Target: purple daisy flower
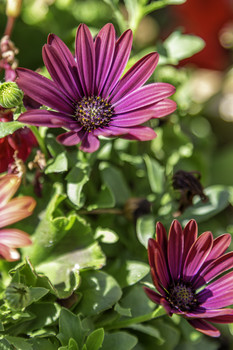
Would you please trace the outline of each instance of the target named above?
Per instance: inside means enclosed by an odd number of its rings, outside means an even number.
[[[24,123],[38,126],[63,127],[69,131],[58,136],[57,140],[63,144],[69,146],[75,145],[81,142],[80,149],[87,152],[93,152],[97,150],[100,144],[98,136],[102,135],[108,137],[123,135],[124,138],[133,139],[142,141],[154,139],[156,135],[152,129],[141,124],[153,118],[158,118],[172,113],[176,108],[175,102],[166,98],[173,94],[175,89],[172,85],[165,83],[153,83],[143,87],[143,85],[152,74],[158,62],[158,54],[154,52],[143,57],[120,79],[129,59],[132,43],[132,30],[125,31],[117,41],[113,24],[106,24],[100,31],[94,41],[88,28],[85,24],[81,24],[77,29],[75,58],[60,38],[53,34],[49,35],[48,42],[43,48],[43,60],[52,78],[52,81],[32,71],[22,68],[17,69],[17,83],[25,94],[42,105],[47,106],[53,110],[36,109],[27,111],[20,116],[18,120]]]
[[[197,330],[207,335],[217,338],[220,334],[219,330],[214,327],[211,323],[229,323],[233,322],[233,308],[223,308],[233,303],[233,270],[217,279],[220,274],[233,267],[233,252],[225,253],[230,244],[231,238],[230,234],[224,234],[213,240],[213,234],[209,231],[202,233],[197,239],[197,223],[193,220],[189,221],[183,230],[178,221],[174,220],[171,226],[168,238],[164,227],[161,223],[157,223],[156,232],[156,240],[152,239],[149,240],[148,252],[152,278],[157,291],[144,287],[145,291],[150,299],[157,304],[162,305],[170,316],[174,313],[182,316]]]

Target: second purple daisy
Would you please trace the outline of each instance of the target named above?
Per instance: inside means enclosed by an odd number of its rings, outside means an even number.
[[[175,102],[167,98],[173,94],[175,89],[172,85],[165,83],[153,83],[143,87],[144,84],[152,74],[158,62],[158,54],[154,52],[145,56],[135,63],[131,69],[121,77],[128,61],[130,55],[132,43],[132,30],[126,30],[117,41],[113,24],[106,24],[100,31],[94,41],[88,28],[85,24],[81,24],[77,29],[75,58],[62,40],[53,34],[49,35],[48,42],[43,48],[43,60],[52,78],[52,81],[30,70],[23,68],[17,68],[17,83],[26,95],[39,103],[48,107],[53,110],[36,109],[27,111],[20,116],[18,120],[31,125],[53,127],[53,128],[62,127],[69,131],[58,136],[57,140],[63,144],[69,146],[75,145],[81,142],[80,149],[86,152],[95,152],[99,147],[100,143],[98,137],[102,135],[108,137],[121,136],[125,138],[143,141],[150,140],[156,137],[155,133],[150,127],[140,125],[153,118],[160,118],[173,112],[176,108]]]

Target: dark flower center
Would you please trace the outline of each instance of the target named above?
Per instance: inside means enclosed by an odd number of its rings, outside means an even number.
[[[169,286],[168,291],[167,299],[171,305],[171,306],[182,311],[188,311],[192,310],[196,308],[198,304],[198,301],[196,297],[195,291],[192,287],[191,283],[186,283],[182,281],[178,281],[178,282]]]
[[[87,131],[91,131],[101,127],[109,126],[108,125],[111,119],[114,111],[112,106],[108,102],[108,101],[103,99],[99,96],[93,96],[89,97],[85,97],[77,103],[75,115],[78,121]]]

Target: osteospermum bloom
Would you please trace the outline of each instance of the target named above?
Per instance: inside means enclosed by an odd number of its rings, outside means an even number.
[[[31,153],[32,147],[36,146],[37,142],[33,134],[30,129],[25,127],[15,131],[15,132],[0,139],[0,173],[7,171],[9,167],[14,161],[14,155],[16,151],[17,157],[25,161]],[[8,122],[13,121],[13,114],[10,109],[6,109],[0,106],[0,122]]]
[[[176,106],[175,102],[166,98],[174,93],[174,87],[166,83],[153,83],[143,87],[143,85],[153,73],[158,61],[158,54],[154,52],[143,57],[121,78],[129,58],[132,44],[132,30],[125,31],[117,41],[113,24],[106,24],[100,31],[94,40],[87,26],[82,23],[77,29],[75,58],[71,53],[63,41],[53,34],[49,35],[47,44],[43,48],[43,60],[52,78],[52,81],[32,71],[22,68],[17,69],[17,83],[27,96],[41,104],[49,107],[53,110],[36,109],[28,111],[22,114],[18,120],[31,125],[53,127],[63,127],[69,131],[58,136],[57,140],[67,146],[75,145],[81,142],[80,149],[87,152],[95,152],[99,147],[100,143],[98,137],[102,136],[109,137],[123,135],[124,138],[139,140],[152,140],[156,135],[152,129],[141,124],[153,118],[158,118],[169,114],[175,110]]]
[[[216,337],[220,335],[219,330],[214,327],[211,323],[229,323],[233,322],[233,308],[223,308],[233,303],[233,271],[229,272],[221,277],[218,276],[233,267],[233,252],[225,253],[230,243],[232,237],[228,234],[224,234],[214,239],[212,233],[208,231],[203,233],[197,238],[197,223],[193,220],[189,221],[183,230],[178,221],[174,220],[169,231],[168,239],[164,226],[158,222],[156,229],[156,239],[149,239],[148,252],[152,278],[157,291],[144,287],[145,291],[151,300],[156,303],[163,306],[169,315],[178,314],[182,316],[197,330],[212,337]]]
[[[3,228],[27,217],[31,215],[35,207],[36,203],[32,197],[26,196],[11,199],[16,192],[21,182],[21,180],[17,175],[7,174],[7,175],[0,177],[0,256],[8,261],[14,261],[19,259],[20,255],[15,248],[23,247],[31,244],[32,243],[29,236],[24,232],[18,229],[12,228]]]

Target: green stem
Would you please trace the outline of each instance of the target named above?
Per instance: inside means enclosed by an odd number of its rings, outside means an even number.
[[[158,317],[162,316],[166,314],[166,312],[163,307],[160,306],[154,311],[150,313],[140,316],[129,319],[124,320],[116,323],[105,327],[105,330],[110,330],[128,327],[134,324],[136,324],[146,322]]]
[[[46,159],[48,159],[48,152],[45,145],[44,140],[41,136],[37,127],[35,126],[30,126],[30,128],[36,138],[40,148],[43,154],[45,155]]]

